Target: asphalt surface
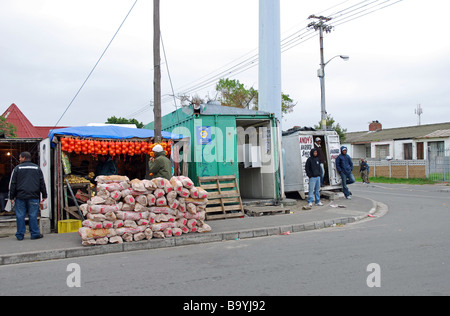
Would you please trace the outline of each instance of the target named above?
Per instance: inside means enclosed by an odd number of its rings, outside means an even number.
[[[321,199],[325,206],[315,206],[310,210],[302,210],[305,201],[300,200],[294,205],[285,207],[290,209],[289,214],[265,215],[256,217],[248,216],[241,218],[207,221],[212,228],[211,232],[183,234],[182,236],[163,239],[154,239],[128,243],[88,246],[82,246],[80,237],[78,233],[52,234],[46,234],[43,239],[31,240],[28,232],[24,240],[19,241],[13,236],[0,238],[0,265],[4,265],[96,255],[131,251],[144,250],[223,241],[296,233],[341,225],[383,215],[387,210],[386,205],[361,196],[354,196],[350,201],[341,197],[331,200]]]

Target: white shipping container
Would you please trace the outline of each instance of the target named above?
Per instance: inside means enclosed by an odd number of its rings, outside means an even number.
[[[282,139],[284,172],[284,180],[285,192],[298,192],[304,200],[309,190],[309,179],[306,174],[305,169],[306,160],[309,158],[311,150],[314,146],[315,139],[318,137],[321,139],[322,149],[326,160],[325,165],[324,185],[320,190],[325,191],[342,190],[341,178],[337,171],[335,162],[340,152],[340,142],[338,134],[334,131],[309,130],[301,129],[292,129],[283,133]]]

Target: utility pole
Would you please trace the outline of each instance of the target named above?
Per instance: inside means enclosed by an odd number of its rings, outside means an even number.
[[[160,0],[153,0],[153,11],[154,15],[153,20],[154,35],[153,42],[154,68],[154,110],[153,108],[154,116],[154,128],[155,142],[161,142],[161,131],[162,127],[161,122],[161,71],[160,67],[161,63],[160,54]]]
[[[326,130],[326,122],[327,114],[325,104],[325,70],[324,72],[325,64],[324,60],[323,35],[324,32],[329,33],[332,31],[333,27],[325,24],[325,22],[330,22],[331,18],[320,16],[311,15],[307,19],[317,19],[318,21],[309,23],[307,28],[312,28],[317,31],[318,29],[320,33],[320,58],[321,62],[320,65],[321,67],[318,72],[318,77],[320,78],[321,94],[321,126],[322,130]]]

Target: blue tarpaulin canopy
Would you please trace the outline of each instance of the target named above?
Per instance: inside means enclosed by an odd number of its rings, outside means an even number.
[[[85,126],[73,127],[57,129],[50,130],[49,135],[48,135],[51,141],[55,135],[60,135],[80,137],[87,138],[101,138],[120,139],[143,138],[150,138],[154,137],[154,130],[123,127],[112,125],[107,125],[103,126]],[[175,134],[169,133],[171,132],[162,131],[162,139],[170,139],[174,140],[183,138],[183,135]]]

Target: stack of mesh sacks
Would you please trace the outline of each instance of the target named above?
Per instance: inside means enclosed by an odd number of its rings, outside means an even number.
[[[208,232],[212,229],[205,221],[207,198],[207,192],[199,187],[195,187],[193,182],[186,176],[172,177],[170,181],[162,178],[158,178],[151,180],[143,180],[135,179],[130,181],[126,176],[99,176],[95,179],[97,183],[97,195],[90,199],[86,204],[82,204],[80,208],[85,218],[79,231],[82,241],[82,245],[101,245],[111,243],[119,243],[170,237],[193,232]]]

